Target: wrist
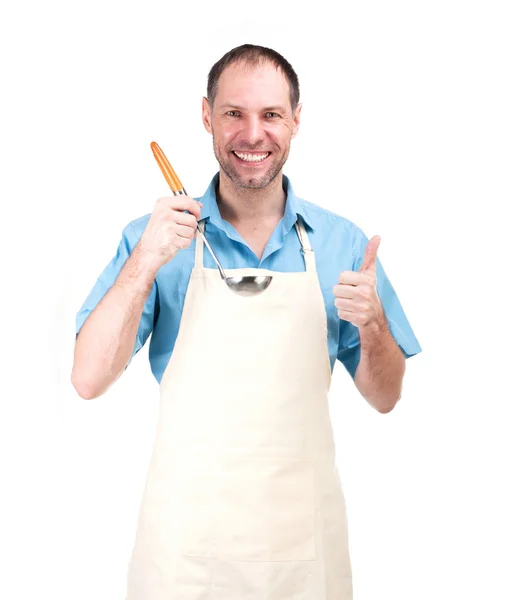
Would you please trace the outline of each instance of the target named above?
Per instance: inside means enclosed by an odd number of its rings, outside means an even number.
[[[371,321],[365,325],[359,327],[360,335],[364,335],[366,337],[377,337],[384,333],[384,332],[388,330],[388,326],[382,305],[376,313],[375,317]]]
[[[128,274],[131,279],[137,280],[143,283],[152,284],[156,276],[157,272],[162,265],[161,260],[157,260],[157,257],[145,250],[141,244],[139,243],[133,250],[129,259],[128,270]]]

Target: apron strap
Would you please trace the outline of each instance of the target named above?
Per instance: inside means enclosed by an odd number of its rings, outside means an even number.
[[[203,251],[204,243],[202,238],[200,234],[197,229],[196,239],[195,237],[196,244],[195,249],[195,268],[203,269]],[[202,228],[205,234],[205,219],[200,221]]]
[[[296,229],[302,248],[302,252],[304,256],[305,263],[305,267],[306,271],[316,271],[315,257],[314,252],[312,248],[307,234],[305,228],[303,224],[300,216],[298,215],[296,223]]]

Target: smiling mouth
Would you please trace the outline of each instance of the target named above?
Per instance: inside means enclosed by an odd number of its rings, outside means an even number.
[[[263,152],[265,153],[259,152],[255,153],[249,152],[241,152],[231,151],[240,161],[247,163],[253,164],[257,164],[265,161],[271,154],[271,152]]]

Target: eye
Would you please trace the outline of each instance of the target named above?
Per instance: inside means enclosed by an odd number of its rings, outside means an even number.
[[[272,118],[280,116],[276,113],[274,112],[270,112],[266,113],[266,116],[269,115],[271,115],[271,119]]]
[[[231,110],[232,111],[227,111],[227,115],[230,116],[236,116],[240,114],[239,111]],[[237,114],[234,114],[235,113]]]

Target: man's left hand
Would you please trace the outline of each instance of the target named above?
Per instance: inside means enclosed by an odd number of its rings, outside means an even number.
[[[359,328],[368,326],[374,322],[380,321],[384,313],[377,291],[376,266],[376,258],[381,238],[375,235],[367,244],[363,262],[358,272],[352,271],[345,271],[340,274],[338,283],[333,288],[335,299],[334,303],[340,318],[353,324]]]

